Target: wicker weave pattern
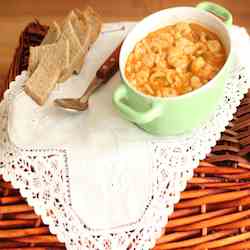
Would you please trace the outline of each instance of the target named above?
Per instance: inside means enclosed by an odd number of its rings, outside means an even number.
[[[221,139],[213,149],[211,154],[200,165],[195,171],[195,175],[189,183],[186,190],[181,194],[182,200],[177,204],[163,235],[158,241],[154,250],[175,249],[173,250],[206,249],[227,250],[250,249],[250,197],[250,165],[249,161],[250,143],[250,91],[242,102],[233,120],[223,134]],[[13,189],[10,184],[3,181],[0,176],[0,249],[32,249],[36,250],[55,249],[65,249],[64,245],[58,242],[56,237],[50,234],[48,227],[44,226],[41,220],[27,204],[18,191]],[[7,88],[9,82],[14,79],[17,74],[27,68],[28,58],[28,49],[30,45],[38,45],[46,33],[47,27],[43,26],[36,22],[28,25],[20,37],[20,43],[17,49],[5,83],[5,88]]]

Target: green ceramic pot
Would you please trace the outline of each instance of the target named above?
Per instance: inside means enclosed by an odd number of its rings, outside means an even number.
[[[115,92],[113,96],[113,101],[123,117],[131,122],[136,123],[139,127],[152,134],[159,135],[174,135],[186,132],[196,128],[208,119],[218,103],[224,94],[225,82],[229,74],[233,59],[229,30],[232,25],[232,15],[224,8],[216,4],[208,2],[203,2],[195,7],[181,7],[166,9],[153,14],[147,17],[137,24],[135,28],[131,31],[125,40],[121,50],[119,63],[121,76],[123,83]],[[181,21],[185,21],[198,23],[206,27],[210,30],[214,32],[219,36],[225,47],[227,52],[227,60],[225,64],[218,74],[210,81],[199,89],[183,95],[175,97],[153,97],[145,95],[137,90],[129,84],[124,73],[125,65],[128,57],[137,42],[144,38],[148,33],[168,25],[171,25]],[[220,20],[217,16],[223,17],[224,22]]]

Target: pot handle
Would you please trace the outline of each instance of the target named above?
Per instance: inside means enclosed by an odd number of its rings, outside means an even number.
[[[201,2],[195,7],[201,10],[207,11],[212,13],[219,17],[222,17],[223,19],[223,21],[228,28],[230,28],[232,26],[233,20],[232,14],[225,8],[219,5],[212,2]]]
[[[118,87],[113,96],[113,101],[115,105],[119,110],[125,117],[128,120],[137,124],[145,124],[150,122],[157,118],[161,115],[163,110],[162,108],[162,104],[158,102],[154,102],[149,110],[145,112],[139,112],[135,110],[122,100],[127,99],[127,88],[124,84]]]

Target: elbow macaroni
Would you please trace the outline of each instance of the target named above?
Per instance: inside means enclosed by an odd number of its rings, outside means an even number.
[[[163,97],[181,95],[194,90],[202,86],[212,79],[223,66],[226,59],[226,52],[218,36],[198,24],[192,23],[181,22],[174,25],[168,26],[150,33],[142,40],[137,43],[134,49],[129,56],[126,63],[125,74],[129,82],[138,90],[147,95]]]

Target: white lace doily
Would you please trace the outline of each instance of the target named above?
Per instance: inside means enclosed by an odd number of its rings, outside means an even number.
[[[11,181],[14,187],[20,189],[22,195],[27,198],[28,203],[34,207],[37,214],[41,215],[44,222],[49,225],[51,232],[57,234],[59,240],[66,243],[67,249],[91,249],[95,250],[110,249],[148,249],[153,247],[157,238],[159,238],[169,216],[173,211],[174,204],[180,200],[180,192],[184,190],[187,182],[193,175],[193,170],[215,144],[228,122],[232,119],[238,105],[250,86],[248,81],[250,74],[247,55],[250,50],[250,40],[245,30],[234,26],[231,33],[234,43],[236,60],[229,79],[226,84],[225,96],[208,122],[193,132],[185,135],[166,138],[150,137],[129,123],[121,119],[113,109],[110,98],[113,90],[119,83],[119,75],[115,76],[110,83],[101,90],[91,99],[90,110],[80,115],[70,114],[51,108],[50,103],[41,109],[23,95],[22,88],[24,82],[27,77],[27,73],[23,72],[10,87],[0,105],[0,172],[6,181]],[[110,52],[133,24],[129,23],[105,25],[106,31],[123,25],[127,28],[124,32],[104,33],[88,56],[94,62],[84,69],[80,76],[69,80],[74,82],[76,92],[72,90],[73,86],[69,82],[55,90],[50,100],[66,93],[73,96],[79,94],[79,87],[84,82],[89,82],[96,68]],[[104,43],[108,49],[98,50],[98,43]],[[53,119],[57,119],[56,130],[53,126]],[[112,132],[112,136],[107,132],[109,128]],[[80,151],[79,146],[85,146]],[[82,130],[82,136],[78,135]]]

